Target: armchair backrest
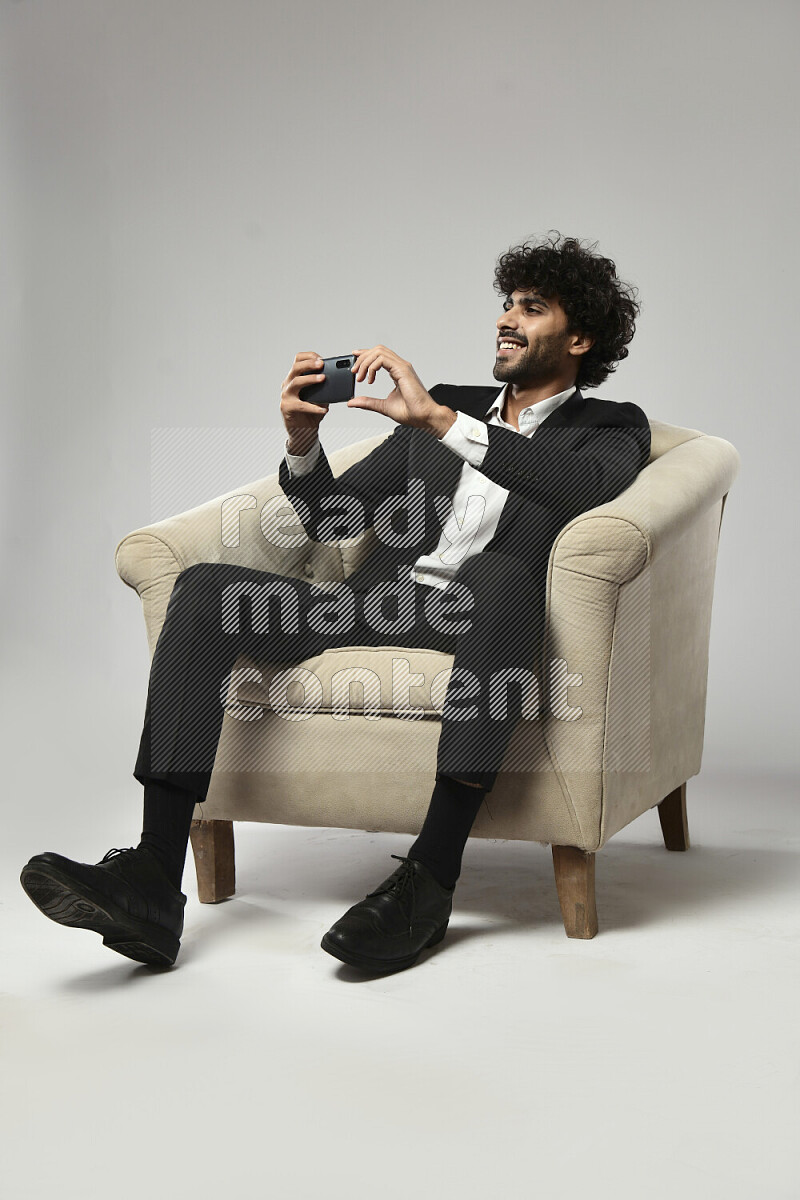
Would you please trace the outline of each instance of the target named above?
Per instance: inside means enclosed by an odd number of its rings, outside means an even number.
[[[651,434],[651,448],[649,464],[678,446],[695,438],[706,436],[699,430],[681,427],[665,423],[655,419],[649,419]]]

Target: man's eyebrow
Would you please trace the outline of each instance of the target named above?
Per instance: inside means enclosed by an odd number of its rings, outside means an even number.
[[[545,308],[549,308],[549,307],[543,297],[537,293],[533,293],[529,295],[525,295],[520,298],[520,302],[535,302]],[[504,307],[507,305],[513,305],[512,297],[506,297],[504,303]]]

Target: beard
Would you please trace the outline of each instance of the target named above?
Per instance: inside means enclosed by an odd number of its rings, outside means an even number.
[[[563,352],[570,335],[566,333],[555,333],[546,337],[540,338],[512,358],[497,356],[493,372],[494,378],[501,382],[511,382],[515,384],[537,384],[546,383],[559,375],[563,367],[564,359]]]

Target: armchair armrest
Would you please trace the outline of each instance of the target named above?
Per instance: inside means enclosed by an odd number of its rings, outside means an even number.
[[[276,473],[229,492],[187,511],[133,531],[122,538],[115,550],[115,565],[120,578],[138,593],[142,602],[151,657],[154,652],[174,583],[181,571],[200,562],[232,562],[248,567],[294,577],[341,580],[343,576],[342,557],[337,545],[322,545],[308,539],[296,514],[281,488]],[[270,500],[275,503],[267,510],[271,516],[270,529],[279,531],[279,537],[265,535],[262,529],[262,513]],[[293,543],[279,546],[278,541]]]
[[[632,580],[650,563],[669,549],[703,512],[726,496],[738,472],[741,457],[733,445],[724,439],[698,433],[648,464],[629,487],[613,500],[577,516],[562,529],[552,549],[550,572],[570,571],[619,584]]]
[[[648,463],[628,489],[611,501],[577,517],[562,529],[553,547],[548,571],[545,645],[542,668],[548,692],[559,675],[569,683],[566,702],[544,728],[549,755],[584,848],[598,848],[613,833],[699,771],[702,748],[713,588],[722,506],[739,469],[740,455],[730,442],[698,432]]]

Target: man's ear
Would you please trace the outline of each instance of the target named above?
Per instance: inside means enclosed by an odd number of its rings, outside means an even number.
[[[582,355],[588,352],[594,343],[594,338],[581,333],[576,333],[572,335],[572,341],[568,352],[573,355]]]

